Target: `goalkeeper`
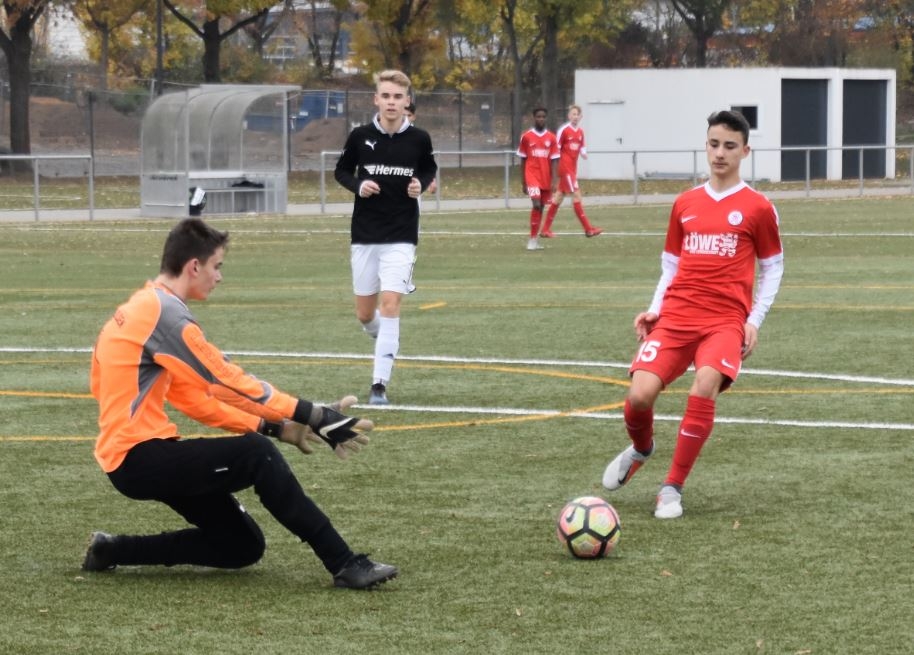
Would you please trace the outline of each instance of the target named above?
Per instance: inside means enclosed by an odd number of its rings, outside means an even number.
[[[340,588],[369,588],[397,576],[397,568],[354,553],[318,507],[306,494],[272,439],[290,443],[306,454],[325,442],[342,459],[366,443],[372,422],[343,414],[357,400],[351,395],[330,406],[321,406],[287,394],[246,373],[208,342],[185,302],[206,299],[220,281],[229,233],[215,230],[199,218],[187,218],[173,227],[165,242],[159,275],[121,305],[100,332],[91,361],[91,390],[99,405],[99,432],[94,457],[117,490],[131,499],[161,501],[188,521],[188,528],[144,536],[113,535],[93,531],[82,567],[86,571],[106,571],[121,565],[192,565],[238,569],[256,563],[265,551],[264,535],[233,494],[252,485],[263,505],[282,525],[311,547]],[[241,435],[212,438],[182,438],[165,412],[165,401],[194,420]]]

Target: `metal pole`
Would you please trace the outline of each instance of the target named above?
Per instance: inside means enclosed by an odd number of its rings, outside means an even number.
[[[94,166],[95,160],[95,141],[94,118],[94,110],[95,94],[92,90],[87,92],[87,100],[89,131],[90,152],[89,163],[89,208],[90,220],[94,219],[94,182],[95,170]]]
[[[461,153],[458,158],[458,168],[462,168],[462,156],[463,144],[462,140],[463,134],[463,96],[462,91],[458,91],[458,149]]]
[[[33,168],[33,190],[34,196],[33,201],[35,220],[37,223],[39,220],[39,200],[40,196],[39,183],[39,158],[32,158],[34,163]]]
[[[157,0],[156,23],[156,60],[155,77],[156,83],[155,96],[161,95],[162,91],[164,70],[163,69],[163,55],[164,51],[163,34],[163,0]]]
[[[636,204],[638,203],[639,186],[638,181],[638,173],[637,152],[633,152],[632,158],[633,166],[633,203]]]
[[[510,200],[510,170],[512,153],[509,151],[505,151],[504,170],[504,176],[505,208],[510,208],[509,198]]]
[[[864,151],[862,147],[858,152],[858,169],[859,191],[859,195],[862,196],[864,189],[864,172],[863,168],[864,158]]]
[[[810,180],[811,158],[811,150],[807,148],[805,151],[805,189],[807,199],[810,195]]]
[[[88,194],[89,192],[89,217],[90,221],[94,220],[94,157],[90,157],[89,164],[90,164],[89,187]]]
[[[321,212],[322,214],[326,213],[326,196],[325,161],[325,151],[321,151],[320,156],[320,198]]]

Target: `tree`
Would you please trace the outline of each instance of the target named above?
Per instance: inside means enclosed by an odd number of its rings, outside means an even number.
[[[756,34],[766,56],[766,63],[785,66],[846,66],[850,52],[852,32],[857,21],[864,16],[865,9],[862,3],[856,0],[752,0],[739,6],[739,10],[733,12],[733,20]]]
[[[517,142],[520,134],[521,117],[524,113],[523,100],[524,78],[524,65],[532,60],[537,47],[543,36],[542,31],[535,25],[535,17],[528,12],[519,11],[519,0],[503,0],[499,6],[499,15],[508,43],[508,50],[513,67],[512,120],[512,142]],[[523,40],[527,43],[522,45]]]
[[[641,44],[652,67],[659,68],[669,68],[682,59],[682,45],[687,39],[687,30],[675,10],[667,3],[660,0],[652,0],[643,7],[632,20],[626,32],[632,40]]]
[[[867,4],[872,16],[876,18],[879,24],[886,27],[887,31],[891,34],[892,48],[898,53],[900,60],[898,67],[899,71],[899,81],[903,87],[909,91],[914,90],[914,0],[891,0],[887,2],[873,0]]]
[[[707,52],[709,39],[723,26],[724,13],[733,0],[670,0],[674,8],[690,30],[695,40],[695,67],[702,68],[707,66]]]
[[[362,5],[359,18],[352,27],[352,46],[354,59],[370,70],[397,68],[409,75],[416,86],[434,86],[436,61],[443,51],[443,41],[439,32],[434,27],[433,0],[373,0]]]
[[[107,89],[110,41],[113,33],[130,22],[134,15],[147,4],[147,0],[75,0],[73,7],[74,14],[81,22],[90,40],[97,42],[100,73],[100,88]]]
[[[625,27],[634,6],[634,2],[599,0],[540,0],[535,16],[543,35],[543,46],[541,71],[542,87],[541,97],[542,103],[556,117],[553,122],[558,123],[564,119],[565,95],[560,81],[569,79],[591,48],[613,42]]]
[[[162,0],[165,7],[180,21],[202,40],[204,45],[203,66],[203,75],[206,83],[218,83],[221,78],[220,51],[222,43],[237,31],[254,22],[269,12],[270,7],[276,4],[275,0],[207,0],[199,27],[192,12],[180,9],[177,5],[178,0]],[[222,21],[228,21],[229,26],[226,30],[219,29]],[[238,17],[247,13],[247,17]]]
[[[10,147],[13,154],[30,154],[29,104],[31,80],[32,32],[36,23],[50,5],[51,0],[2,0],[3,21],[0,27],[0,45],[7,62],[10,87]]]
[[[264,56],[264,49],[265,45],[274,34],[283,22],[287,20],[293,11],[294,0],[283,0],[282,5],[282,10],[278,16],[272,16],[269,11],[258,16],[256,20],[244,26],[244,33],[249,37],[253,45],[254,52],[261,58]]]
[[[307,12],[305,18],[308,45],[314,66],[321,78],[326,80],[331,78],[335,71],[337,50],[344,20],[351,10],[351,4],[349,0],[332,0],[324,12],[320,12],[318,7],[320,3],[315,0],[309,0]],[[328,52],[326,62],[323,55],[324,51]],[[328,39],[329,43],[325,49],[324,44]]]
[[[137,12],[125,26],[113,32],[109,41],[109,68],[112,74],[119,77],[135,79],[149,79],[155,77],[157,64],[155,54],[157,46],[156,13],[156,0],[147,0],[144,10]],[[167,12],[163,17],[163,67],[169,82],[188,83],[198,83],[202,76],[199,65],[203,50],[201,41]]]

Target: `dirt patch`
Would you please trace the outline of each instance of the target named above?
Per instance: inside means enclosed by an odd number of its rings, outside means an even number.
[[[90,135],[90,111],[88,105],[81,103],[69,102],[54,98],[34,97],[30,101],[29,115],[31,136],[33,144],[52,150],[62,150],[88,144]],[[94,103],[91,111],[94,128],[95,144],[97,148],[114,151],[137,151],[139,147],[141,116],[128,116],[103,103]]]

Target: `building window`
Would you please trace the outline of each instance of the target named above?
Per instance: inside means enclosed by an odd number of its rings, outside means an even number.
[[[758,107],[754,105],[731,105],[731,110],[740,112],[745,117],[749,124],[751,130],[758,130]]]

